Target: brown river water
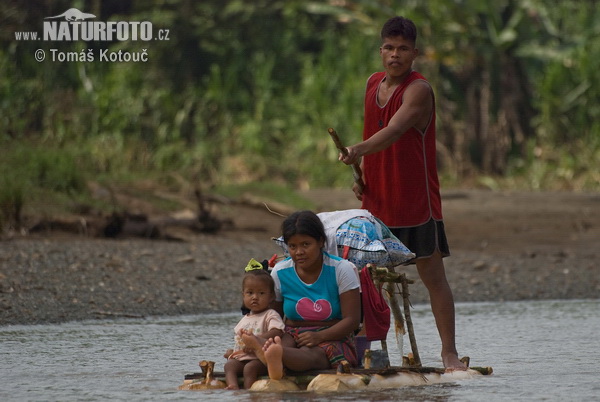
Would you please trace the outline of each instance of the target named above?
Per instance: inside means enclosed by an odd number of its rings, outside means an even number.
[[[421,401],[512,401],[553,400],[586,401],[600,399],[597,363],[600,359],[600,299],[592,300],[468,303],[457,303],[457,344],[460,355],[470,355],[472,366],[492,366],[494,374],[451,383],[390,389],[321,394],[306,392],[259,394],[247,391],[177,391],[186,373],[199,372],[198,361],[205,359],[216,361],[216,371],[222,371],[224,361],[222,354],[233,342],[232,328],[239,319],[239,313],[135,319],[86,321],[61,324],[0,327],[0,401],[105,401],[191,400],[214,401],[384,401],[398,400]],[[440,366],[439,351],[440,345],[429,308],[425,305],[414,307],[413,318],[421,358],[425,366]],[[388,340],[391,365],[400,365],[400,352],[394,340],[394,333],[390,333]],[[377,349],[379,343],[374,341],[372,348]],[[406,336],[403,344],[408,348]]]

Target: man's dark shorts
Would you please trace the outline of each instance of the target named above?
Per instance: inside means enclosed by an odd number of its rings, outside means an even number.
[[[420,226],[405,228],[390,228],[391,232],[410,250],[416,254],[416,258],[409,261],[407,264],[414,264],[416,259],[421,258],[426,258],[432,256],[436,248],[440,250],[442,257],[446,257],[450,255],[449,247],[445,233],[443,221],[437,221],[433,219]]]

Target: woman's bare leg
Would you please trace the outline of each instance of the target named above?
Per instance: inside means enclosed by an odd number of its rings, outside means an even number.
[[[264,353],[274,345],[280,345],[282,350],[282,361],[284,367],[294,371],[302,371],[314,369],[327,369],[331,367],[324,350],[318,346],[314,347],[303,347],[299,348],[295,346],[294,338],[286,334],[283,338],[279,339],[276,338],[267,340],[263,346]]]
[[[283,366],[294,371],[301,371],[313,369],[326,369],[330,368],[330,363],[323,349],[319,347],[303,347],[299,348],[289,345],[295,345],[294,338],[286,333],[277,343],[282,347],[282,358]],[[265,352],[271,345],[275,343],[273,339],[264,340],[251,334],[246,335],[242,335],[242,339],[247,347],[255,351],[257,357],[268,367],[267,360],[265,356]]]

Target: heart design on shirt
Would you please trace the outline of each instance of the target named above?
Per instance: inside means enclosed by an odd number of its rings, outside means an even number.
[[[332,307],[329,301],[325,299],[320,299],[316,301],[312,301],[310,298],[304,297],[299,300],[296,305],[296,310],[299,315],[305,320],[316,321],[323,321],[328,319],[331,315],[332,311]]]

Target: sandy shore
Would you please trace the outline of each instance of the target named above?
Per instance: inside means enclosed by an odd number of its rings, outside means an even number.
[[[0,241],[0,325],[27,324],[116,317],[142,317],[232,311],[238,310],[241,303],[239,282],[249,258],[264,259],[282,251],[270,240],[277,234],[281,218],[260,209],[245,206],[229,207],[220,212],[233,220],[236,227],[211,235],[194,235],[186,242],[137,239],[104,240],[53,234]],[[444,213],[452,255],[445,260],[448,277],[457,301],[484,301],[600,298],[600,251],[598,247],[600,236],[600,195],[572,193],[502,193],[483,191],[449,191],[444,194]],[[360,207],[345,191],[315,190],[306,194],[318,204],[320,210],[334,210]],[[428,303],[426,291],[418,280],[411,288],[411,299],[414,304]],[[417,279],[415,268],[404,268],[410,278]]]

